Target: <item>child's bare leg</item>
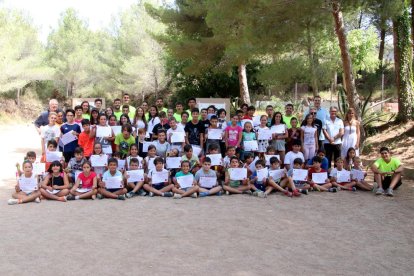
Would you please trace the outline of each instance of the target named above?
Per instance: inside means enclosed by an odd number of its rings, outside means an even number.
[[[272,187],[274,187],[272,188],[281,192],[283,192],[287,191],[280,186],[273,180],[269,179],[268,181],[268,185]],[[288,183],[288,188],[290,185],[290,183]]]
[[[285,178],[283,179],[282,179],[279,185],[283,188],[285,188],[287,186],[289,185],[287,184],[294,185],[293,180],[290,178]]]
[[[35,191],[28,195],[23,192],[19,192],[12,194],[12,197],[21,201],[21,203],[25,203],[33,201],[38,197],[40,196],[40,192],[39,191]]]
[[[371,191],[373,188],[373,186],[369,184],[364,180],[360,181],[357,181],[356,185],[357,187],[362,189],[364,190]]]
[[[278,151],[279,157],[280,155],[280,160],[281,164],[284,164],[285,152],[286,151]]]
[[[352,187],[353,187],[357,184],[353,181],[345,184],[342,184],[343,188],[343,189],[348,190],[352,189]]]
[[[151,192],[156,195],[161,196],[162,196],[162,192],[161,191],[154,188],[148,184],[144,184],[143,187],[146,191]]]
[[[66,201],[62,195],[62,197],[54,194],[52,194],[43,189],[40,189],[40,192],[43,197],[50,200],[65,201]]]
[[[181,193],[182,197],[185,197],[190,196],[194,193],[197,193],[199,189],[198,190],[198,186],[193,186],[182,194]]]
[[[244,191],[240,191],[236,188],[231,187],[228,185],[224,185],[223,188],[224,190],[230,192],[228,193],[240,194]],[[250,188],[249,186],[248,189]]]
[[[116,194],[109,191],[104,188],[101,188],[100,190],[100,194],[104,196],[106,198],[116,199],[119,197]]]
[[[241,191],[242,192],[253,189],[256,190],[254,185],[242,185],[238,187],[237,190]]]
[[[79,196],[79,199],[87,199],[92,198],[92,196],[97,194],[97,190],[96,189],[92,189],[91,191],[85,193],[81,193],[76,191],[72,192],[71,190],[71,194],[75,196]]]
[[[161,189],[161,190],[159,191],[163,193],[172,191],[172,190],[174,186],[173,184],[170,184],[166,186]]]
[[[331,189],[332,185],[331,183],[325,183],[327,184],[320,185],[316,184],[320,191],[328,191],[330,187]]]
[[[265,194],[268,195],[274,190],[274,187],[270,186],[267,186],[266,189]]]
[[[134,193],[136,193],[143,187],[144,183],[143,181],[139,181],[136,185],[133,186],[135,186],[132,191]]]

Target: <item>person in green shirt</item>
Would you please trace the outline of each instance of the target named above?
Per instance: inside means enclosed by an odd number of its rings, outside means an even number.
[[[129,118],[133,118],[135,117],[136,109],[135,107],[130,104],[130,97],[128,93],[124,93],[123,98],[123,106],[127,105],[129,107],[129,111],[128,114]]]
[[[155,104],[158,110],[158,112],[164,111],[166,115],[168,113],[168,109],[164,107],[163,98],[160,97],[156,99],[156,103]]]
[[[374,174],[374,179],[378,186],[376,190],[376,195],[384,194],[384,190],[386,190],[385,194],[388,196],[393,196],[393,190],[399,187],[402,183],[401,179],[403,168],[400,160],[396,158],[391,156],[389,149],[386,147],[381,147],[380,150],[381,158],[377,159],[371,167]]]
[[[113,104],[113,112],[119,122],[120,119],[121,114],[122,115],[121,105],[121,101],[118,97],[117,99],[114,99]]]
[[[176,121],[180,123],[181,121],[181,115],[183,111],[183,104],[181,102],[177,102],[176,105],[176,111],[173,116],[175,116],[173,117],[177,120]]]
[[[135,138],[131,135],[132,131],[132,129],[131,125],[127,124],[122,126],[121,131],[115,138],[116,151],[120,152],[121,156],[122,159],[126,158],[127,155],[131,145],[136,143],[135,142]]]
[[[290,121],[291,123],[291,118],[295,117],[297,117],[293,114],[294,110],[293,104],[289,103],[285,105],[285,115],[283,115],[284,122],[289,130],[292,127]]]

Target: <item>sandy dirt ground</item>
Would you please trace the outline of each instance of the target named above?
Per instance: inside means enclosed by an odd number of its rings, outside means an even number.
[[[37,150],[40,143],[37,134],[32,126],[1,127],[0,136],[2,141],[0,183],[0,275],[170,275],[328,275],[408,275],[412,274],[414,251],[414,181],[406,181],[394,198],[378,197],[369,192],[312,193],[300,198],[287,198],[279,194],[263,199],[242,195],[180,200],[138,197],[124,201],[110,200],[80,201],[63,203],[46,201],[15,206],[8,206],[7,201],[15,185],[14,164],[22,159],[27,150]]]

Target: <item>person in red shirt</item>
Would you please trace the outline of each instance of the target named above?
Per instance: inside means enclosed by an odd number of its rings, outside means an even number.
[[[322,159],[318,156],[314,156],[312,160],[313,164],[308,170],[308,182],[312,188],[314,188],[319,191],[327,191],[334,192],[334,190],[332,190],[337,188],[333,188],[332,187],[332,185],[329,180],[328,177],[324,180],[324,183],[318,182],[317,184],[313,179],[313,173],[326,173],[327,171],[321,168]]]
[[[95,199],[97,192],[97,176],[95,172],[91,171],[92,167],[90,161],[85,161],[82,167],[83,171],[79,174],[76,180],[74,185],[70,191],[70,195],[67,198],[67,200],[88,199]]]
[[[247,113],[244,115],[242,119],[245,120],[253,120],[254,114],[256,110],[254,106],[249,106],[247,109]]]
[[[81,123],[82,123],[83,132],[79,135],[78,141],[78,145],[83,148],[85,157],[88,158],[91,156],[93,150],[94,142],[95,141],[94,137],[90,137],[90,121],[87,119],[83,119]]]

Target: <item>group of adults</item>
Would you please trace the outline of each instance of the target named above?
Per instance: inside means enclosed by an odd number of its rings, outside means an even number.
[[[91,108],[89,102],[85,101],[80,104],[82,111],[82,118],[89,119],[92,123],[99,114],[105,114],[109,120],[111,116],[117,120],[117,124],[121,125],[125,123],[130,124],[137,128],[145,128],[147,132],[152,132],[155,125],[166,123],[172,118],[178,123],[185,125],[192,120],[191,111],[197,107],[196,98],[189,98],[186,102],[188,109],[184,110],[184,104],[180,102],[175,103],[175,108],[165,108],[163,98],[157,98],[154,105],[149,106],[148,102],[143,101],[140,106],[134,107],[130,102],[130,94],[123,94],[122,99],[116,97],[111,106],[103,108],[101,99],[96,99],[94,103],[94,107]],[[337,107],[331,106],[328,110],[321,106],[322,100],[320,96],[315,96],[313,100],[313,106],[304,112],[302,125],[306,124],[307,120],[312,120],[313,125],[317,130],[318,144],[318,148],[324,150],[330,167],[333,161],[339,157],[346,158],[350,149],[354,150],[357,156],[359,155],[360,141],[360,122],[356,117],[355,109],[349,108],[343,119],[339,117]],[[390,154],[388,148],[380,148],[381,157],[373,164],[372,169],[374,173],[376,183],[382,188],[382,183],[385,179],[387,183],[391,188],[395,188],[401,184],[401,177],[402,169],[401,162]],[[41,127],[48,124],[48,116],[51,111],[60,114],[60,125],[65,121],[65,116],[63,110],[59,108],[59,102],[55,99],[49,100],[49,108],[40,115],[34,123],[39,133]],[[285,106],[283,117],[283,121],[287,128],[291,130],[291,119],[295,117],[299,120],[299,116],[295,114],[294,106],[288,103]],[[250,110],[256,110],[243,103],[238,111],[241,119],[248,115]],[[268,105],[265,110],[270,122],[270,118],[274,118],[275,112],[272,105]],[[208,128],[208,119],[204,117],[204,122]],[[214,109],[215,114],[219,117],[218,111]],[[290,132],[288,135],[298,135]]]

